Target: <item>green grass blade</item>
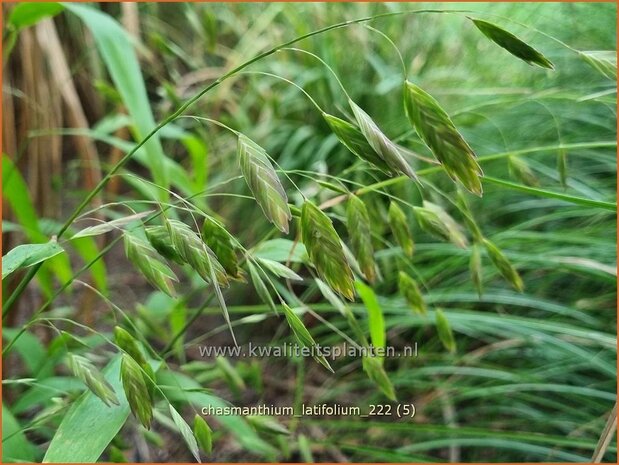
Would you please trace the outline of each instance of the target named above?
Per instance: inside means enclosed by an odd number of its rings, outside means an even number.
[[[483,178],[485,183],[486,182],[538,196],[543,197],[556,199],[575,204],[584,206],[595,207],[613,211],[617,211],[617,204],[615,203],[598,200],[590,199],[568,195],[522,185],[487,176]]]
[[[137,141],[145,138],[156,126],[150,106],[138,60],[129,36],[123,28],[111,17],[90,7],[66,3],[65,8],[79,17],[86,25],[92,33],[100,53],[111,77],[133,120],[135,137]],[[165,157],[158,134],[155,134],[143,145],[148,156],[148,162],[154,181],[163,188],[159,191],[164,201],[166,196],[165,189],[169,188],[169,182],[165,167]]]

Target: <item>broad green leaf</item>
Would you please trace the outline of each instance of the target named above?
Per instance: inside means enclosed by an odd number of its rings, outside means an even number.
[[[304,204],[302,208],[301,224],[302,238],[309,255],[310,259],[319,275],[333,290],[350,300],[354,300],[353,279],[352,272],[344,254],[341,242],[328,216],[308,200]]]
[[[200,457],[198,446],[196,439],[191,429],[187,423],[171,404],[169,404],[169,410],[172,418],[180,433],[192,454],[198,462],[201,462]]]
[[[64,416],[46,452],[43,462],[58,463],[93,463],[97,461],[103,452],[122,427],[129,416],[130,409],[121,384],[120,375],[121,357],[115,357],[102,372],[105,378],[117,394],[119,405],[108,407],[97,397],[89,391],[85,392],[73,403]],[[151,364],[154,369],[158,368],[158,363]]]
[[[44,244],[32,244],[20,245],[10,250],[6,255],[2,257],[2,279],[9,275],[19,268],[24,268],[32,266],[45,261],[65,251],[55,240]]]
[[[217,356],[216,361],[216,365],[221,371],[224,376],[232,387],[239,392],[247,388],[245,383],[240,375],[233,365],[229,361],[226,357],[222,356]]]
[[[554,69],[553,64],[541,53],[511,33],[493,23],[478,19],[469,18],[484,35],[495,43],[509,52],[513,55],[530,64],[534,64],[540,67],[550,69]]]
[[[307,263],[308,259],[308,255],[304,244],[286,239],[281,238],[267,241],[256,246],[254,250],[252,250],[252,255],[257,258],[263,258],[281,262]]]
[[[194,425],[193,430],[194,436],[199,446],[205,454],[210,455],[212,451],[212,431],[207,422],[197,413],[194,418]]]
[[[30,197],[28,185],[23,178],[19,170],[7,155],[3,153],[2,162],[2,187],[3,199],[7,201],[11,207],[18,221],[23,228],[26,235],[33,242],[44,242],[48,240],[46,236],[40,229],[37,213]]]
[[[28,187],[20,172],[7,155],[3,153],[2,164],[2,191],[3,199],[7,201],[14,213],[17,220],[22,227],[25,235],[31,243],[36,243],[48,242],[48,238],[41,230],[37,213],[30,196]],[[53,289],[51,272],[53,271],[61,281],[65,282],[72,276],[71,265],[67,255],[58,255],[40,269],[37,274],[37,278],[45,294],[51,296]]]
[[[23,429],[11,412],[3,403],[2,406],[2,463],[23,462],[35,462],[37,459],[35,446],[29,442],[24,433]]]
[[[241,171],[256,201],[263,211],[268,220],[274,224],[281,232],[288,233],[288,223],[291,218],[291,214],[286,193],[264,149],[243,134],[238,135],[238,154]]]
[[[365,205],[359,197],[353,195],[349,197],[347,204],[347,226],[352,248],[365,278],[371,283],[375,282],[376,276],[375,265],[369,214]]]
[[[368,323],[371,341],[373,346],[378,349],[385,349],[386,345],[386,330],[383,311],[374,292],[371,287],[368,286],[360,281],[356,281],[355,286],[368,312]],[[382,361],[382,357],[373,357],[376,358]]]
[[[76,378],[67,376],[59,377],[52,376],[48,377],[42,376],[40,380],[33,386],[19,396],[12,406],[12,411],[16,414],[20,414],[37,407],[37,408],[44,407],[52,398],[71,393],[79,393],[87,390],[83,382]]]
[[[133,121],[134,136],[136,140],[142,140],[156,127],[138,60],[130,37],[117,21],[110,16],[89,6],[67,3],[63,3],[66,9],[79,17],[86,25],[92,34],[98,49],[115,86],[122,98],[125,106]],[[145,145],[146,161],[154,180],[162,189],[157,190],[161,199],[167,198],[166,190],[169,186],[165,157],[159,137],[156,133]]]
[[[99,259],[93,262],[95,258],[99,255],[100,251],[94,238],[80,238],[78,239],[71,239],[71,243],[74,248],[81,257],[85,264],[92,262],[89,271],[92,276],[95,286],[101,291],[103,295],[107,295],[108,291],[107,278],[107,271],[104,259]],[[50,266],[54,266],[54,261],[50,262]]]
[[[45,18],[54,16],[63,11],[63,7],[61,4],[53,2],[46,3],[38,2],[22,2],[16,4],[9,14],[7,25],[17,29],[21,29],[35,24]]]
[[[14,344],[13,348],[20,356],[28,369],[28,373],[34,377],[38,377],[38,372],[45,363],[47,356],[47,350],[39,339],[33,333],[26,331],[21,334]],[[14,339],[20,331],[18,328],[10,328],[4,327],[2,330],[2,338],[9,341]]]
[[[303,462],[308,463],[314,463],[314,458],[311,449],[311,445],[307,437],[303,434],[299,434],[297,443],[298,445],[299,453]]]
[[[316,350],[316,343],[310,333],[301,320],[292,309],[285,304],[282,305],[286,319],[296,338],[303,347],[306,347],[314,351]],[[313,358],[330,371],[333,372],[333,370],[325,357],[317,353],[313,353]]]
[[[447,173],[454,181],[459,180],[468,190],[477,195],[482,196],[482,187],[480,178],[483,173],[478,163],[474,152],[458,131],[447,113],[433,97],[418,86],[406,80],[404,88],[404,102],[407,115],[412,125],[419,136],[442,165]]]

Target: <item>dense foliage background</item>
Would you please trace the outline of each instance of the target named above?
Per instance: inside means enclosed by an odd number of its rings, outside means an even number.
[[[124,3],[76,7],[40,6],[11,15],[12,6],[4,5],[3,132],[3,255],[20,244],[47,242],[102,177],[158,123],[212,81],[268,48],[328,25],[382,13],[426,8],[471,10],[475,13],[394,15],[316,35],[292,46],[315,53],[332,67],[348,93],[393,140],[425,158],[433,158],[404,115],[401,65],[394,46],[371,26],[391,38],[404,59],[409,79],[436,98],[477,154],[485,175],[505,182],[483,182],[484,197],[463,194],[482,233],[501,249],[522,277],[524,292],[514,290],[482,252],[483,293],[479,296],[468,271],[472,247],[460,248],[419,228],[410,205],[421,206],[421,197],[441,206],[464,227],[455,182],[423,160],[409,158],[422,175],[422,188],[406,177],[374,186],[389,178],[353,156],[335,137],[319,112],[297,88],[264,72],[283,77],[302,87],[328,113],[351,118],[345,95],[329,70],[311,55],[284,49],[253,64],[206,94],[115,174],[60,241],[65,251],[46,262],[22,293],[19,284],[29,270],[19,270],[3,280],[3,461],[52,461],[187,461],[193,458],[167,401],[190,423],[204,405],[290,405],[332,403],[353,406],[393,403],[364,371],[360,357],[332,359],[333,375],[311,358],[202,358],[198,346],[232,346],[232,339],[213,291],[191,268],[175,266],[177,299],[153,288],[125,256],[118,229],[130,227],[126,216],[156,209],[167,180],[173,194],[166,201],[215,216],[250,253],[289,265],[304,281],[290,281],[270,275],[275,288],[301,318],[316,342],[331,347],[357,337],[334,302],[323,297],[301,253],[296,215],[286,236],[266,220],[240,175],[236,135],[201,118],[215,119],[259,143],[275,159],[291,205],[300,207],[306,197],[324,206],[342,240],[351,247],[341,190],[356,190],[368,209],[380,278],[371,286],[385,320],[388,345],[399,349],[417,343],[417,357],[387,358],[383,364],[400,403],[415,403],[415,418],[314,417],[261,419],[237,417],[206,418],[213,431],[212,461],[590,461],[616,400],[616,211],[602,206],[616,202],[616,63],[586,61],[587,51],[616,51],[616,5],[607,3],[404,4],[310,4]],[[67,365],[67,358],[82,356],[90,360],[89,370],[103,370],[117,395],[123,398],[113,327],[125,326],[139,341],[158,376],[153,425],[147,431],[123,404],[109,407],[91,393]],[[237,342],[278,346],[295,340],[279,305],[277,315],[255,290],[244,262],[245,278],[223,290]],[[554,62],[555,70],[529,66],[483,36],[466,15],[493,21],[526,41]],[[404,254],[387,224],[390,199],[400,199],[416,244],[412,259]],[[397,288],[401,269],[419,282],[428,314],[414,313]],[[439,339],[434,314],[440,307],[448,320],[458,349],[449,353]],[[119,219],[107,233],[70,239],[78,230]],[[367,306],[358,297],[350,306],[368,338]],[[615,439],[606,448],[604,461],[617,461]],[[186,209],[169,212],[194,227]],[[85,8],[101,10],[104,21]]]

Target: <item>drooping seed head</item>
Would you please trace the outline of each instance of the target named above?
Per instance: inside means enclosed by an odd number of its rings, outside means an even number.
[[[454,353],[456,350],[456,344],[451,327],[448,320],[442,310],[436,308],[435,315],[435,320],[437,331],[439,338],[443,345],[449,352]]]
[[[492,262],[504,279],[512,285],[517,291],[522,292],[524,288],[523,282],[519,274],[508,259],[497,246],[488,239],[484,239],[483,243]]]
[[[174,273],[166,264],[158,260],[158,254],[152,245],[131,233],[125,232],[123,236],[126,255],[133,265],[137,267],[147,280],[154,286],[171,297],[175,297],[175,291],[172,281],[177,279]]]
[[[400,270],[399,275],[399,290],[407,302],[415,312],[421,315],[425,315],[427,312],[425,303],[416,281],[406,273]]]
[[[469,18],[475,25],[485,36],[498,45],[506,50],[513,55],[530,64],[549,69],[554,69],[554,64],[541,53],[511,33],[500,27],[495,24],[479,19]]]
[[[414,180],[418,179],[413,169],[405,159],[397,145],[387,137],[367,113],[351,100],[348,101],[361,132],[369,144],[374,150],[393,171],[403,174]]]
[[[396,173],[375,151],[370,145],[365,137],[357,127],[346,121],[330,114],[323,113],[323,117],[340,142],[357,157],[371,164],[387,174],[392,175]]]
[[[429,201],[423,201],[423,207],[414,207],[415,216],[421,228],[427,232],[451,242],[455,245],[461,248],[466,248],[468,242],[463,233],[461,228],[451,216],[443,209],[439,206]]]
[[[389,224],[392,232],[398,244],[402,250],[408,257],[412,257],[414,250],[414,243],[410,229],[408,224],[408,220],[405,214],[399,206],[392,200],[389,207],[388,216]]]
[[[114,389],[97,368],[86,358],[82,356],[70,353],[66,354],[68,358],[67,363],[74,376],[81,380],[94,395],[98,397],[108,406],[112,404],[119,405]]]
[[[376,276],[374,256],[374,251],[372,243],[369,214],[365,205],[359,197],[352,195],[347,202],[347,227],[351,241],[352,248],[362,271],[366,279],[371,283],[375,282]]]
[[[123,353],[121,361],[121,378],[125,394],[131,410],[134,415],[146,429],[150,429],[152,418],[152,402],[147,385],[146,381],[138,363],[131,357]]]
[[[243,134],[239,134],[237,147],[241,171],[255,199],[263,211],[268,220],[274,224],[281,231],[288,234],[288,223],[291,218],[291,213],[287,201],[286,193],[265,150]]]
[[[419,136],[442,165],[449,176],[454,180],[458,180],[470,191],[480,196],[482,195],[482,187],[480,177],[484,175],[476,159],[476,155],[457,129],[449,116],[432,96],[413,83],[406,81],[404,88],[404,100],[407,116]]]
[[[303,205],[301,216],[301,225],[302,239],[310,259],[319,275],[330,287],[341,295],[350,300],[354,299],[353,275],[344,253],[340,239],[329,217],[310,201],[306,201]]]
[[[230,235],[223,226],[211,218],[205,218],[201,231],[203,239],[206,244],[214,253],[227,274],[236,279],[242,279],[242,272],[239,266],[234,244],[232,242]]]

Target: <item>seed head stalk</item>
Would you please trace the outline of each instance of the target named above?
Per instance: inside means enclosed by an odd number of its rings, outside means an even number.
[[[313,31],[290,40],[259,54],[222,75],[191,98],[149,132],[140,142],[116,163],[110,170],[86,196],[60,228],[56,236],[58,239],[62,237],[74,221],[86,207],[99,193],[111,179],[133,156],[141,148],[156,134],[164,127],[177,118],[207,93],[218,86],[224,81],[256,62],[265,58],[280,50],[310,37],[347,26],[371,21],[382,18],[410,14],[433,13],[469,13],[468,10],[419,9],[400,12],[392,12],[341,22]],[[14,291],[8,298],[3,307],[3,316],[8,314],[8,312],[41,267],[42,263],[32,266]]]

